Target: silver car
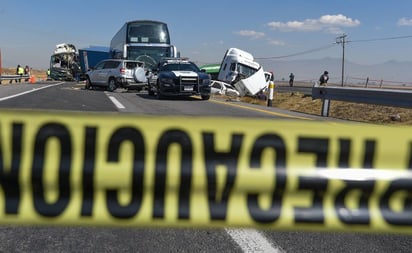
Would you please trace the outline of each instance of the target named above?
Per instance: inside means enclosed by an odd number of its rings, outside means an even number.
[[[145,73],[144,67],[144,63],[139,61],[116,59],[108,59],[100,62],[93,68],[86,72],[86,80],[85,89],[89,89],[96,86],[105,87],[109,91],[113,91],[119,87],[129,89],[134,89],[139,91],[147,86],[147,79]]]
[[[215,80],[212,80],[211,85],[211,93],[214,94],[224,95],[236,97],[240,96],[240,93],[231,85],[224,82],[219,81]]]

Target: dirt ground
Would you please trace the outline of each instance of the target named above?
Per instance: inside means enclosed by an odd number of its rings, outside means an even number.
[[[332,101],[330,105],[330,110],[329,117],[362,122],[366,122],[378,124],[408,125],[412,125],[412,109],[399,108],[395,107],[384,106],[354,103],[336,101]],[[275,92],[273,101],[272,103],[273,107],[277,107],[283,109],[315,115],[321,115],[322,100],[318,99],[314,100],[309,96],[305,96],[300,93],[283,93]],[[259,100],[255,98],[245,97],[240,100],[247,102],[256,104],[267,105],[266,101]]]
[[[46,80],[47,78],[47,70],[42,70],[32,69],[31,72],[31,74],[35,76],[36,80]],[[16,69],[14,68],[3,68],[2,70],[2,74],[5,75],[15,75]]]

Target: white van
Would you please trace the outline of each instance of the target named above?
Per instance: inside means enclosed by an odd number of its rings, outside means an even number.
[[[226,52],[221,65],[218,76],[218,80],[228,83],[232,85],[239,91],[241,96],[248,95],[254,95],[263,89],[267,87],[266,78],[263,69],[260,64],[254,61],[254,57],[249,53],[239,49],[235,48],[229,48]]]

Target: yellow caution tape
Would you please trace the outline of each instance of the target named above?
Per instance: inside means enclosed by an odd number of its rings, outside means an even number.
[[[411,128],[356,124],[236,118],[154,117],[126,114],[75,113],[71,112],[2,111],[0,121],[0,224],[137,226],[166,227],[250,227],[283,230],[354,231],[412,233],[412,143]]]

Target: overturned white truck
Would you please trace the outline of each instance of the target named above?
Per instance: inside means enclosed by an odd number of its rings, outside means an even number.
[[[235,48],[229,48],[226,52],[221,64],[220,67],[217,79],[224,82],[228,83],[234,86],[236,90],[240,93],[240,96],[251,95],[251,96],[255,95],[259,92],[267,88],[270,81],[273,80],[273,74],[269,72],[265,72],[262,66],[258,63],[254,61],[254,57],[249,53],[239,49]]]

